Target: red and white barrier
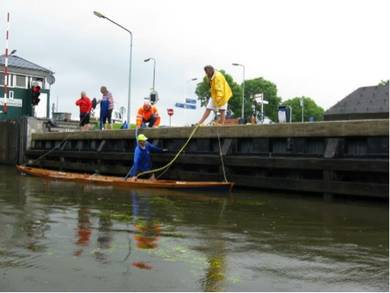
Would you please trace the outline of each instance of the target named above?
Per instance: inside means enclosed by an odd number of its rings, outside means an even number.
[[[5,114],[8,110],[7,104],[8,100],[8,87],[9,83],[8,76],[8,61],[9,41],[9,26],[10,14],[8,11],[7,15],[6,34],[6,42],[5,53],[4,72],[4,96],[3,111]]]

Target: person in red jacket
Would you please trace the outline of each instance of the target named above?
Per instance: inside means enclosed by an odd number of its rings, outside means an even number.
[[[138,109],[136,123],[137,128],[149,126],[147,127],[158,127],[160,123],[160,117],[157,110],[156,106],[152,105],[151,105],[149,101],[145,101],[143,106]]]
[[[81,93],[81,98],[76,101],[76,105],[80,107],[80,124],[81,130],[88,130],[90,126],[89,121],[90,123],[90,113],[92,108],[92,104],[91,100],[87,97],[85,92],[83,90]]]

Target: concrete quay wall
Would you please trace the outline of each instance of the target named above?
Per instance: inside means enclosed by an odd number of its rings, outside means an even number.
[[[16,120],[0,121],[0,164],[14,165],[18,163],[23,163],[24,161],[25,151],[31,147],[32,135],[35,133],[41,133],[47,130],[45,126],[45,121],[36,119],[31,117],[24,117]]]
[[[223,180],[221,164],[220,146],[228,180],[235,182],[237,186],[265,189],[287,190],[307,192],[388,198],[388,186],[389,120],[377,120],[335,121],[311,123],[303,123],[260,125],[243,125],[216,127],[199,127],[185,151],[162,178],[168,178],[184,180]],[[114,131],[98,131],[63,133],[36,133],[32,135],[32,144],[26,153],[25,160],[42,167],[64,170],[117,175],[124,176],[130,167],[135,143],[135,130],[116,130]],[[153,154],[154,167],[162,166],[171,160],[189,136],[193,129],[189,127],[173,127],[171,128],[147,129],[140,130],[154,143],[170,151],[166,154]],[[32,161],[55,147],[55,150],[37,162]]]

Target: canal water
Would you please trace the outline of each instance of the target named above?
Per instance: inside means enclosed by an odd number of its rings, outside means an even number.
[[[20,175],[11,167],[0,167],[0,291],[87,291],[300,291],[389,291],[389,222],[388,203],[344,200],[324,201],[318,196],[273,193],[257,191],[236,191],[232,194],[213,192],[184,192],[160,190],[131,190],[78,183],[48,180]]]

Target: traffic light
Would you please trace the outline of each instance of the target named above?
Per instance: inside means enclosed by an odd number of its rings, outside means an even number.
[[[157,91],[152,91],[150,94],[150,102],[152,105],[156,103],[158,100],[158,95]]]
[[[38,85],[34,85],[36,86],[33,86],[31,90],[32,96],[32,105],[36,106],[37,104],[38,106],[39,100],[40,102],[39,96],[41,92],[41,87]]]

